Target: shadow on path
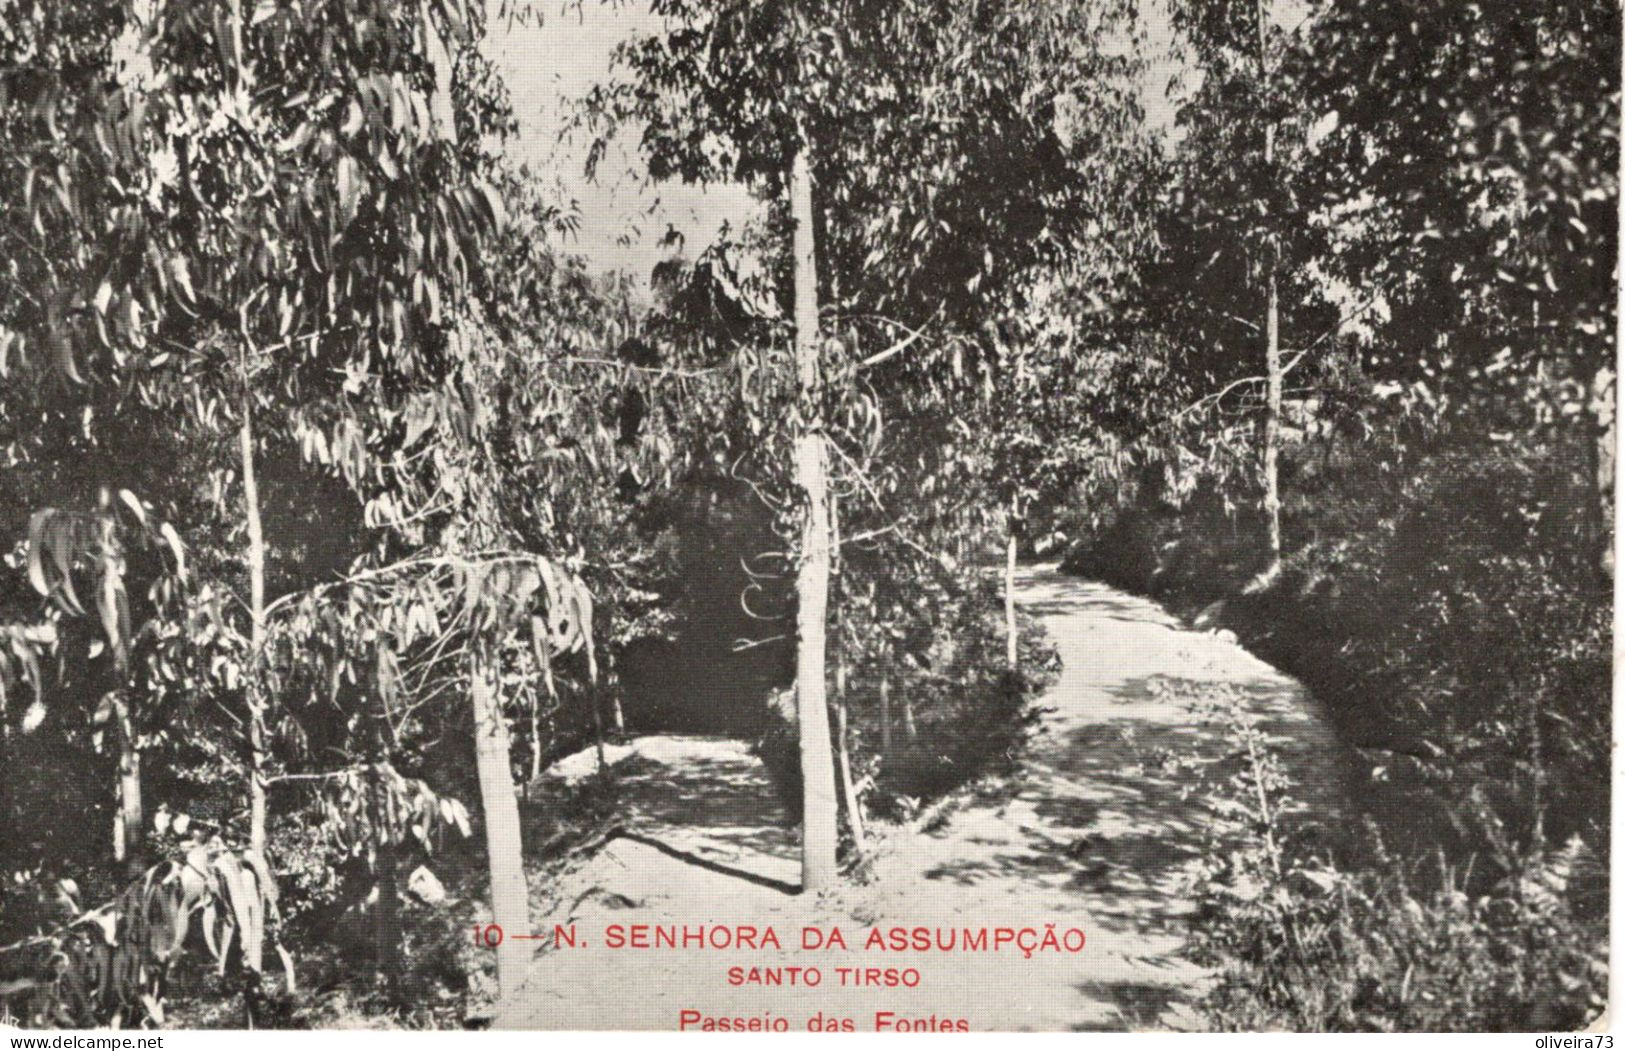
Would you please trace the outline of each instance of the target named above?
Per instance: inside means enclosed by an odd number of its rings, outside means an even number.
[[[1242,758],[1217,709],[1203,711],[1185,699],[1216,690],[1233,691],[1247,717],[1265,733],[1297,787],[1287,821],[1332,826],[1344,810],[1344,768],[1336,742],[1315,704],[1301,686],[1221,637],[1187,629],[1153,602],[1038,566],[1020,574],[1017,597],[1023,609],[1041,619],[1062,660],[1063,673],[1037,703],[1047,710],[1031,747],[1021,790],[1002,811],[964,811],[947,830],[939,862],[923,870],[923,878],[967,892],[1040,899],[1061,895],[1088,910],[1097,971],[1072,987],[1086,1002],[1084,1028],[1190,1028],[1201,1024],[1193,1009],[1205,976],[1184,956],[1188,919],[1196,905],[1188,876],[1215,834],[1208,792],[1241,769]]]
[[[789,895],[800,894],[800,885],[773,879],[742,869],[728,866],[708,859],[700,855],[681,851],[653,837],[624,831],[616,837],[651,847],[667,856],[716,874],[741,880]]]

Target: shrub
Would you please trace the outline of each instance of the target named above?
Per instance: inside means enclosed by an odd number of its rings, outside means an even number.
[[[1057,662],[1036,623],[1023,615],[1018,650],[1018,671],[1007,670],[1001,593],[995,580],[978,578],[935,595],[929,630],[911,635],[902,662],[886,658],[854,667],[848,681],[849,741],[854,779],[874,786],[866,806],[882,814],[895,814],[948,793],[982,775],[1006,768],[1017,756],[1038,714],[1030,703]],[[801,791],[793,689],[777,693],[768,706],[779,713],[754,746],[772,775],[791,813],[800,813]],[[883,750],[881,675],[887,675],[892,729],[890,750]]]
[[[1218,709],[1245,760],[1240,772],[1212,788],[1215,836],[1196,877],[1199,907],[1194,919],[1196,958],[1218,970],[1206,1004],[1215,1027],[1228,1030],[1365,1031],[1520,1031],[1582,1028],[1604,1009],[1607,983],[1606,890],[1597,857],[1577,836],[1559,849],[1519,849],[1491,829],[1501,876],[1475,893],[1471,870],[1454,867],[1439,854],[1426,866],[1400,862],[1383,849],[1379,831],[1367,825],[1365,867],[1346,869],[1306,848],[1282,815],[1291,812],[1291,786],[1256,728],[1232,698]]]

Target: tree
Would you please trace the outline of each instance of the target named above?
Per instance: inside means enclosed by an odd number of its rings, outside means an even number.
[[[789,190],[794,224],[795,346],[800,432],[796,437],[796,476],[806,507],[797,580],[797,702],[803,787],[803,833],[802,882],[804,891],[818,891],[833,882],[836,875],[836,793],[825,676],[831,534],[825,436],[823,432],[817,258],[814,230],[811,167],[807,154],[811,144],[803,142],[793,153]]]
[[[1617,5],[1599,1],[1528,4],[1515,12],[1491,3],[1401,5],[1381,0],[1333,0],[1313,21],[1309,50],[1293,74],[1308,104],[1326,116],[1328,128],[1316,145],[1310,192],[1349,231],[1330,265],[1343,280],[1376,288],[1388,305],[1383,329],[1402,350],[1367,363],[1379,375],[1424,384],[1448,411],[1496,412],[1512,427],[1536,429],[1550,416],[1576,420],[1588,470],[1583,537],[1594,566],[1606,567],[1613,547],[1606,521],[1611,506],[1616,302],[1620,15]]]
[[[186,558],[178,535],[171,524],[152,519],[150,508],[129,490],[102,490],[96,511],[76,512],[44,507],[30,516],[27,561],[28,579],[42,598],[50,599],[53,610],[69,617],[87,617],[77,592],[93,594],[100,635],[86,647],[91,658],[104,650],[111,658],[111,672],[90,719],[97,748],[110,727],[117,757],[117,795],[119,803],[112,834],[113,859],[140,869],[140,844],[146,830],[141,773],[144,741],[159,692],[132,690],[131,652],[140,637],[152,633],[155,623],[169,613],[186,581]],[[173,559],[172,566],[152,580],[140,608],[151,618],[132,625],[126,550],[133,541],[145,547],[162,546]],[[14,641],[14,653],[27,654],[27,637]],[[41,692],[36,679],[36,700]]]
[[[394,783],[387,742],[412,740],[424,731],[422,710],[437,698],[466,694],[490,869],[490,895],[494,922],[508,935],[528,933],[529,915],[509,730],[499,681],[514,670],[539,678],[568,654],[581,653],[592,668],[592,600],[578,577],[543,557],[458,545],[445,552],[422,551],[393,563],[353,572],[347,580],[282,597],[270,608],[273,648],[268,669],[280,694],[295,697],[314,693],[312,708],[334,704],[345,680],[367,685],[363,698],[385,730],[373,756],[352,768],[384,772],[384,790]],[[384,893],[394,894],[394,851],[410,833],[427,843],[432,814],[409,824],[369,817],[363,800],[347,810],[346,847],[380,857],[373,867],[381,875],[379,925],[390,928],[392,911]],[[529,954],[522,938],[502,938],[496,953],[501,994],[511,998],[524,982]],[[467,830],[455,800],[436,803],[441,820]],[[382,963],[399,960],[398,930]]]
[[[885,427],[918,428],[916,438],[948,454],[929,469],[930,491],[896,490],[858,508],[880,520],[858,520],[853,532],[906,522],[913,538],[964,554],[966,537],[1002,527],[1005,570],[1006,663],[1015,669],[1014,558],[1039,479],[1023,473],[1006,440],[1016,434],[1031,437],[1036,448],[1073,450],[1087,440],[1076,417],[1063,422],[1009,392],[1016,387],[1030,394],[1034,357],[1082,352],[1079,346],[1054,341],[1038,346],[1013,337],[1056,286],[1069,286],[1097,310],[1148,232],[1136,209],[1151,153],[1142,125],[1138,83],[1141,69],[1134,4],[1053,4],[1041,0],[962,7],[926,4],[905,26],[864,6],[837,28],[848,64],[841,102],[827,109],[829,287],[840,290],[838,322]],[[845,457],[885,487],[868,434],[854,432]],[[1066,401],[1081,370],[1045,389],[1046,397]],[[968,418],[986,425],[960,428]]]
[[[249,806],[246,839],[256,855],[267,850],[269,785],[278,781],[274,726],[291,727],[286,713],[273,711],[265,662],[276,604],[321,584],[296,573],[274,594],[270,565],[280,538],[268,534],[261,490],[264,467],[331,474],[356,497],[362,573],[410,563],[427,536],[443,538],[453,554],[478,561],[493,534],[470,528],[459,507],[430,498],[476,484],[463,465],[408,460],[401,449],[432,426],[466,442],[470,436],[466,301],[482,278],[483,246],[505,217],[483,137],[508,128],[502,94],[473,45],[483,27],[482,8],[454,1],[380,6],[365,18],[343,8],[227,3],[158,5],[149,11],[111,1],[64,5],[20,23],[6,42],[24,58],[6,72],[3,97],[34,100],[5,108],[9,162],[21,177],[4,196],[7,237],[32,247],[27,270],[14,269],[0,321],[1,367],[18,366],[59,394],[44,418],[84,423],[138,417],[169,446],[198,450],[220,494],[239,481],[242,495],[223,542],[202,559],[220,593],[246,577],[246,630],[235,607],[201,601],[219,647],[202,647],[208,689],[239,702]],[[508,790],[487,797],[499,921],[522,930],[529,922],[510,891],[521,845],[512,831],[513,790],[505,746],[498,769]],[[469,669],[467,694],[488,726],[490,659]],[[502,979],[509,988],[519,979],[510,949]]]
[[[421,56],[438,31],[426,21],[427,7],[358,20],[335,12],[260,6],[247,27],[235,1],[226,5],[162,5],[148,22],[116,4],[96,5],[101,65],[87,62],[91,83],[48,94],[32,115],[34,125],[71,121],[67,160],[50,175],[56,195],[25,195],[20,215],[52,223],[76,244],[52,256],[73,265],[48,267],[43,304],[19,318],[17,346],[48,349],[51,366],[74,383],[88,364],[92,383],[131,381],[137,399],[154,411],[189,409],[206,429],[235,416],[249,599],[245,694],[251,846],[265,846],[266,708],[255,662],[265,643],[266,547],[258,484],[265,418],[291,420],[308,447],[310,422],[326,418],[322,446],[359,452],[359,431],[343,402],[357,375],[413,377],[420,363],[413,325],[431,330],[466,281],[480,228],[494,223],[498,205],[456,145],[439,135],[429,118],[435,75]],[[111,57],[121,42],[148,63],[147,73],[121,78]],[[441,7],[441,25],[469,34],[470,13],[454,4]],[[351,479],[359,484],[365,462],[352,456]],[[301,411],[265,413],[278,400]],[[128,188],[85,194],[84,185]]]
[[[1301,26],[1283,29],[1269,0],[1193,0],[1171,8],[1173,26],[1181,33],[1200,85],[1178,111],[1186,136],[1179,146],[1183,169],[1174,202],[1171,250],[1158,276],[1156,296],[1173,307],[1165,313],[1178,340],[1208,345],[1217,387],[1225,388],[1236,382],[1232,364],[1246,346],[1262,346],[1263,375],[1246,381],[1263,386],[1258,443],[1266,558],[1259,581],[1269,581],[1279,572],[1282,555],[1280,466],[1284,381],[1289,365],[1282,360],[1282,292],[1285,285],[1289,331],[1308,331],[1321,310],[1310,264],[1319,239],[1292,176],[1301,164],[1312,115],[1295,100],[1279,70],[1301,49]],[[1189,306],[1177,302],[1189,294]]]
[[[620,55],[638,77],[666,85],[668,91],[635,93],[626,85],[595,100],[601,116],[617,121],[644,119],[651,174],[660,179],[677,173],[694,182],[730,176],[759,184],[766,193],[782,187],[793,225],[796,406],[792,458],[802,506],[801,544],[798,558],[796,683],[803,796],[803,890],[818,891],[833,881],[836,873],[836,795],[826,690],[826,623],[830,568],[826,440],[821,423],[825,394],[819,326],[818,275],[811,150],[815,144],[804,135],[808,109],[820,87],[802,53],[815,28],[806,11],[790,8],[769,19],[755,16],[745,4],[677,1],[655,4],[656,13],[689,28],[671,34],[677,52],[655,37],[623,47]],[[720,152],[703,146],[707,132],[722,141]],[[707,54],[705,62],[696,67],[681,56]],[[736,77],[741,68],[756,72],[751,79]]]
[[[964,397],[995,382],[1000,368],[982,328],[1017,303],[1035,268],[1067,258],[1074,236],[1093,229],[1097,255],[1111,254],[1112,164],[1138,149],[1137,59],[1128,43],[1133,4],[1008,3],[982,5],[850,3],[819,12],[794,7],[765,13],[747,4],[683,0],[655,5],[669,27],[619,50],[624,79],[601,87],[590,102],[593,116],[611,127],[639,123],[652,177],[746,182],[770,202],[761,254],[777,289],[794,288],[799,385],[795,432],[784,445],[797,472],[798,508],[811,517],[824,512],[808,487],[852,494],[829,507],[848,537],[881,537],[912,564],[926,541],[947,543],[961,501],[940,515],[939,499],[975,444],[943,442]],[[824,525],[801,523],[798,660],[804,787],[809,843],[833,836],[823,697],[822,631]],[[905,478],[879,455],[885,426],[914,435],[932,453]],[[828,430],[822,457],[813,458],[804,428]],[[893,438],[885,453],[912,447]],[[888,576],[909,572],[894,562]]]
[[[1265,249],[1263,265],[1266,294],[1264,334],[1266,381],[1266,399],[1263,444],[1264,507],[1267,520],[1269,563],[1265,576],[1272,578],[1279,573],[1281,557],[1281,503],[1279,483],[1279,464],[1283,374],[1281,358],[1278,278],[1280,247],[1273,240]],[[1268,100],[1272,92],[1269,49],[1269,0],[1256,0],[1258,79],[1263,97]],[[1267,116],[1263,129],[1262,176],[1267,183],[1274,178],[1276,123]]]

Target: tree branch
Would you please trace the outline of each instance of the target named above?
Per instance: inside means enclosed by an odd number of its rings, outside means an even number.
[[[884,350],[870,356],[857,363],[854,370],[863,370],[880,364],[899,354],[921,338],[924,334],[928,325],[940,315],[944,304],[939,305],[926,324],[917,329],[910,329],[900,323],[886,318],[879,317],[875,318],[909,334],[905,338]]]

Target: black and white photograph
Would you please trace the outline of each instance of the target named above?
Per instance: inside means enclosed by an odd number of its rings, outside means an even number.
[[[0,1025],[12,1047],[163,1048],[167,1033],[262,1030],[740,1033],[1492,1033],[1609,1049],[1622,7],[1603,0],[0,0]],[[143,1030],[107,1044],[37,1043],[40,1032]]]

